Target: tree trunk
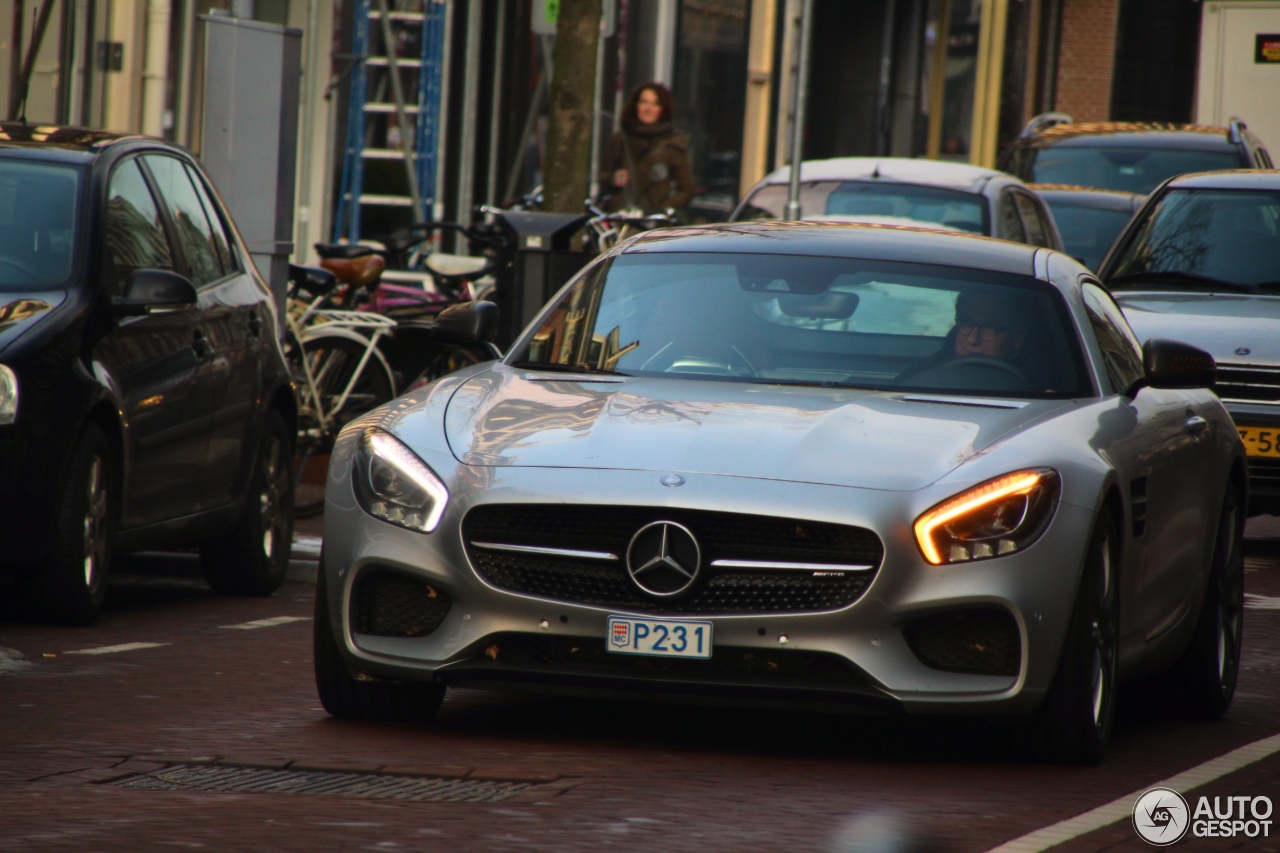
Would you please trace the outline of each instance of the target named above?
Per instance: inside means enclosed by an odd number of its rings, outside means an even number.
[[[601,0],[560,0],[554,51],[554,73],[551,85],[550,114],[544,169],[544,210],[580,214],[589,189],[590,154],[596,51],[601,15]]]

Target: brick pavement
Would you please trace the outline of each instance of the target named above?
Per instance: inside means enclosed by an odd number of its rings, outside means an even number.
[[[215,597],[194,577],[191,561],[178,560],[112,588],[112,607],[102,624],[84,630],[31,625],[0,616],[0,647],[16,650],[28,666],[0,677],[0,850],[521,850],[525,849],[824,850],[850,816],[879,810],[901,814],[949,851],[978,851],[1089,809],[1280,730],[1280,610],[1249,610],[1240,690],[1229,718],[1214,725],[1181,721],[1128,695],[1111,757],[1102,768],[1064,768],[1037,764],[1020,753],[1006,725],[962,721],[881,721],[834,715],[584,701],[461,690],[451,692],[439,718],[427,726],[354,724],[327,718],[314,694],[309,643],[313,585],[292,581],[270,599],[235,600]],[[407,803],[334,797],[134,790],[94,783],[157,763],[194,760],[518,780],[555,785],[555,795],[533,802],[470,804]],[[1196,792],[1264,794],[1280,803],[1280,757],[1273,757]],[[1250,593],[1280,599],[1280,554],[1255,541],[1245,582]],[[1059,850],[1148,849],[1123,822],[1082,837]],[[1177,845],[1188,850],[1280,850],[1280,843],[1191,839]],[[69,651],[136,642],[165,644],[110,655],[67,655]],[[282,616],[304,619],[247,631],[220,627]]]

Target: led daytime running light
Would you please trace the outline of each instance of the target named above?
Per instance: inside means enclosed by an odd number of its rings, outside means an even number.
[[[942,565],[945,561],[934,543],[933,534],[937,528],[980,507],[1010,497],[1028,494],[1041,484],[1044,475],[1038,472],[1016,472],[990,481],[947,501],[928,511],[918,518],[913,527],[917,541],[927,561],[934,565]]]

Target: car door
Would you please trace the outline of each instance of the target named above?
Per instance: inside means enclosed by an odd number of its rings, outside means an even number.
[[[200,487],[202,508],[212,508],[232,502],[244,477],[250,429],[258,398],[260,362],[258,349],[264,321],[260,311],[261,294],[237,256],[232,253],[224,224],[198,172],[190,164],[174,156],[153,153],[144,158],[174,218],[180,242],[198,293],[202,327],[209,343],[209,355],[201,375],[202,404],[208,407],[210,422],[205,461],[206,472]]]
[[[197,310],[185,310],[114,319],[94,346],[94,359],[117,385],[126,438],[127,464],[122,514],[124,526],[133,527],[190,513],[199,505],[192,488],[203,476],[208,415],[198,404],[197,381],[207,349]],[[100,281],[108,296],[122,295],[130,274],[139,269],[158,269],[183,272],[168,223],[136,156],[116,163],[109,176],[103,218],[103,247],[100,259]]]
[[[1195,401],[1187,391],[1143,387],[1130,396],[1117,396],[1117,404],[1132,421],[1132,429],[1119,437],[1108,450],[1129,494],[1133,541],[1139,572],[1128,592],[1132,596],[1128,612],[1137,614],[1137,622],[1122,627],[1134,642],[1145,642],[1172,628],[1192,604],[1194,584],[1204,571],[1202,545],[1210,518],[1208,488],[1213,449],[1208,423],[1197,414]],[[1144,374],[1141,348],[1117,304],[1101,286],[1091,281],[1082,287],[1085,306],[1102,352],[1112,390],[1118,394]]]

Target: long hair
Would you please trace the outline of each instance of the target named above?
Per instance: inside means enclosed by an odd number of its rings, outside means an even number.
[[[623,107],[621,117],[621,124],[630,127],[640,124],[637,112],[637,107],[640,96],[646,90],[652,90],[657,97],[662,109],[659,121],[670,121],[674,119],[675,111],[674,101],[670,90],[663,84],[656,82],[648,82],[635,87],[628,97]]]

